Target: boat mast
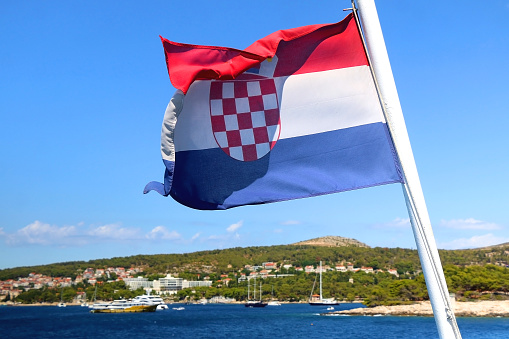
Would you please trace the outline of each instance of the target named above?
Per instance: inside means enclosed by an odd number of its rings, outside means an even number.
[[[320,278],[320,293],[319,291],[320,296],[320,300],[321,302],[323,298],[322,297],[322,261],[320,261],[320,266],[319,270]]]
[[[357,0],[362,31],[366,42],[367,52],[388,128],[401,164],[402,172],[404,179],[403,190],[420,259],[438,331],[441,338],[462,338],[450,303],[448,290],[431,226],[424,198],[400,103],[374,0]],[[354,0],[352,0],[353,10],[357,20],[357,11]]]

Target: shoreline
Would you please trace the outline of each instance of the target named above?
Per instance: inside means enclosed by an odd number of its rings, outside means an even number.
[[[57,306],[59,302],[47,303],[37,303],[27,304],[8,302],[0,302],[0,307],[9,306],[9,307],[18,306],[22,307],[27,306],[27,307],[48,306]],[[295,302],[288,302],[280,301],[281,305],[288,304],[307,304],[307,301]],[[176,302],[169,301],[165,302],[167,305],[176,304],[184,304],[187,303],[182,301],[180,302]],[[81,306],[81,303],[73,303],[65,302],[66,306]],[[246,302],[242,301],[234,301],[236,302],[223,303],[226,304],[233,304],[242,305]],[[363,301],[353,301],[351,302],[340,302],[343,303],[359,304]],[[112,300],[96,300],[95,302],[109,302]],[[199,304],[201,303],[195,302],[191,302],[191,304]],[[94,302],[88,302],[89,305],[92,305]],[[216,304],[216,303],[209,303],[212,304]],[[218,304],[222,303],[217,303]]]
[[[358,308],[340,311],[335,311],[327,313],[322,313],[323,316],[339,316],[343,315],[362,316],[433,316],[431,304],[428,300],[410,305],[384,306],[379,306],[371,308]],[[477,302],[453,302],[452,305],[454,313],[456,317],[509,317],[509,301],[479,301]]]
[[[370,308],[366,307],[362,307],[346,310],[321,313],[320,316],[416,316],[433,317],[431,304],[428,300],[409,305],[385,306],[379,306]],[[453,302],[452,306],[456,317],[509,317],[509,300],[505,301],[488,301],[466,302]],[[57,307],[58,303],[17,304],[11,303],[0,303],[0,306],[22,307],[52,306]],[[76,307],[82,305],[79,303],[66,303],[66,306]],[[243,304],[237,302],[231,304]],[[287,302],[286,304],[294,304]]]

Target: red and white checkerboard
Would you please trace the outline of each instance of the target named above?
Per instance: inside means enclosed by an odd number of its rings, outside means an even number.
[[[280,131],[280,118],[276,87],[273,79],[252,80],[212,81],[210,89],[210,114],[213,132],[218,145],[227,154],[233,158],[242,161],[253,161],[259,159],[265,155],[273,148],[279,137]]]

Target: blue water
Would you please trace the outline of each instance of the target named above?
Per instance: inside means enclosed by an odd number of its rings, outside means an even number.
[[[91,314],[85,307],[71,306],[62,309],[55,306],[25,307],[0,307],[0,338],[103,338],[108,339],[125,338],[251,338],[255,337],[282,338],[439,338],[433,317],[357,316],[341,316],[329,317],[319,316],[318,312],[326,312],[325,307],[311,306],[304,304],[284,304],[286,305],[261,308],[246,308],[242,305],[171,305],[170,309],[153,313],[121,314]],[[509,318],[458,318],[458,322],[463,338],[509,338]],[[352,304],[341,304],[336,310],[358,307]],[[179,311],[171,309],[176,306],[184,306],[185,310]]]

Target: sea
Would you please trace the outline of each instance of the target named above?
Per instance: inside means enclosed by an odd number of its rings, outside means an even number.
[[[58,307],[54,306],[0,306],[0,338],[103,338],[107,339],[120,338],[228,338],[328,338],[439,338],[433,317],[393,316],[320,316],[327,311],[326,307],[303,304],[284,304],[280,306],[268,306],[264,308],[247,308],[240,304],[216,304],[196,305],[170,304],[169,309],[150,313],[104,314],[90,313],[88,308],[79,306]],[[458,324],[463,338],[509,338],[509,318],[457,318]],[[335,311],[359,307],[359,304],[342,304],[335,307]],[[185,308],[180,310],[174,309],[179,307]]]

